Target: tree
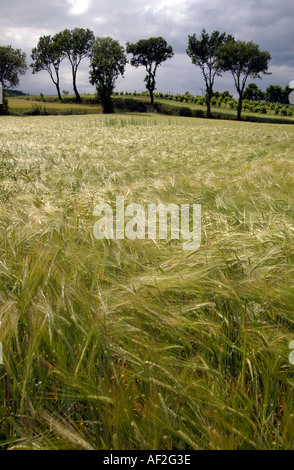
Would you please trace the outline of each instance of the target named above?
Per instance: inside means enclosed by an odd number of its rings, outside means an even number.
[[[70,62],[72,70],[73,89],[76,96],[76,102],[82,102],[81,98],[77,88],[77,71],[79,66],[81,62],[85,57],[89,57],[91,50],[95,40],[94,34],[91,30],[82,28],[75,28],[71,30],[66,29],[56,35],[56,40],[62,50]]]
[[[60,84],[59,71],[60,65],[65,56],[65,55],[60,45],[56,39],[56,34],[53,38],[49,35],[45,35],[40,37],[38,42],[37,47],[33,48],[31,56],[33,62],[30,66],[32,67],[33,71],[32,73],[34,74],[44,70],[48,72],[52,81],[56,87],[59,100],[63,101],[60,90]]]
[[[230,71],[234,79],[236,89],[239,95],[237,114],[237,120],[241,119],[242,104],[244,91],[247,79],[250,77],[254,79],[261,78],[261,73],[266,74],[271,74],[268,71],[268,63],[271,58],[269,51],[260,51],[258,45],[252,42],[237,41],[233,38],[217,49],[217,62],[219,67],[225,71]]]
[[[287,84],[283,90],[283,104],[289,104],[289,96],[292,90],[292,88],[288,85]]]
[[[205,29],[202,29],[201,39],[197,39],[195,34],[188,36],[188,47],[186,51],[187,55],[191,58],[193,65],[200,67],[205,82],[206,88],[205,96],[207,109],[207,117],[211,119],[211,99],[213,95],[213,89],[215,77],[221,75],[222,70],[219,63],[217,62],[216,53],[217,49],[232,37],[218,31],[215,31],[209,36]]]
[[[124,49],[117,40],[115,40],[110,37],[97,37],[92,48],[90,56],[90,82],[92,85],[96,85],[98,99],[102,106],[104,114],[113,112],[113,103],[111,98],[115,85],[115,81],[119,76],[124,74],[125,68],[127,61],[126,55]]]
[[[266,100],[267,102],[276,103],[282,103],[283,99],[283,91],[281,87],[277,85],[272,85],[268,86],[265,93],[266,93]]]
[[[287,85],[283,90],[281,86],[277,85],[271,85],[269,86],[268,86],[265,93],[265,97],[267,102],[284,104],[288,104],[289,102],[288,97],[291,91],[291,88]]]
[[[2,86],[2,90],[8,87],[16,88],[19,84],[20,75],[24,75],[27,69],[26,58],[26,54],[19,49],[13,49],[11,45],[7,46],[0,46],[0,82]],[[3,95],[3,102],[0,106],[0,114],[8,114],[8,104],[7,99],[5,95]]]
[[[243,98],[252,101],[262,101],[265,99],[265,95],[264,92],[261,91],[255,83],[250,83],[246,88],[243,95]]]
[[[156,83],[155,78],[158,67],[166,60],[172,58],[174,54],[173,51],[172,46],[168,45],[165,39],[161,37],[152,37],[148,39],[142,39],[135,43],[126,43],[126,49],[127,53],[134,54],[130,62],[134,67],[144,66],[146,68],[147,74],[144,80],[146,83],[146,88],[149,92],[152,106],[154,105],[154,91],[156,88]]]
[[[7,95],[5,91],[3,91],[2,83],[0,81],[0,115],[7,115],[9,114],[8,103]]]
[[[19,76],[25,74],[27,69],[26,58],[26,54],[19,49],[14,49],[10,46],[0,46],[0,81],[2,84],[3,88],[11,87],[13,88],[19,86]]]
[[[14,49],[10,46],[0,46],[0,81],[5,88],[10,87],[14,88],[18,86],[19,84],[20,75],[24,75],[27,69],[26,58],[26,54],[19,49]]]

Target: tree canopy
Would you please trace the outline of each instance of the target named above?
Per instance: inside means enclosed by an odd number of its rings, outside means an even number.
[[[201,69],[204,78],[206,89],[206,93],[207,117],[210,118],[211,114],[210,108],[213,91],[214,82],[216,76],[220,76],[222,72],[221,66],[217,60],[216,52],[220,46],[221,46],[232,37],[218,31],[214,31],[210,36],[203,28],[201,36],[198,40],[195,34],[188,36],[188,47],[186,51],[187,55],[191,58],[193,64]]]
[[[284,104],[288,104],[288,98],[290,91],[291,93],[291,89],[288,85],[283,89],[281,86],[277,85],[269,85],[266,90],[265,94],[265,98],[267,102],[277,103]]]
[[[144,66],[146,68],[147,74],[145,78],[146,88],[149,92],[152,106],[154,103],[154,97],[153,93],[156,88],[156,83],[155,79],[157,68],[166,60],[173,57],[174,53],[173,52],[172,46],[168,45],[166,41],[163,37],[152,37],[148,39],[142,39],[135,43],[126,43],[126,52],[132,54],[133,56],[130,62],[134,67]]]
[[[31,57],[33,61],[31,65],[34,74],[44,70],[48,72],[52,80],[56,87],[59,99],[62,100],[60,89],[60,85],[59,68],[61,63],[65,56],[65,54],[62,48],[56,39],[56,34],[53,38],[49,35],[45,35],[40,37],[38,43],[36,47],[32,49]]]
[[[218,65],[222,70],[231,72],[234,80],[235,86],[239,96],[237,115],[238,121],[241,117],[242,103],[244,91],[247,79],[250,77],[254,79],[261,78],[261,74],[269,74],[268,69],[268,64],[271,57],[270,53],[267,51],[260,51],[259,46],[251,41],[247,42],[238,40],[238,41],[232,38],[217,50],[217,59]]]
[[[104,113],[108,113],[113,111],[113,104],[111,98],[115,85],[115,81],[119,76],[124,74],[125,68],[127,61],[126,55],[124,49],[117,40],[115,40],[110,37],[97,37],[92,48],[90,56],[90,83],[96,86],[98,98],[102,105]]]
[[[26,54],[19,49],[13,49],[11,45],[7,46],[0,46],[0,81],[4,87],[8,88],[9,87],[13,88],[19,85],[19,81],[20,75],[24,75],[27,69],[26,58]]]
[[[95,38],[94,33],[89,29],[79,28],[75,28],[71,30],[66,29],[61,32],[56,34],[55,39],[60,48],[68,59],[71,65],[72,71],[73,89],[76,96],[76,101],[81,103],[81,98],[77,88],[77,71],[79,66],[81,62],[85,57],[89,57]]]
[[[261,91],[255,83],[249,83],[244,92],[243,97],[245,99],[252,101],[259,101],[264,100],[265,96],[263,95],[265,95],[263,91]]]

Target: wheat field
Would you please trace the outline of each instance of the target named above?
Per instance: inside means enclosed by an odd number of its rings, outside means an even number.
[[[0,117],[0,339],[3,349],[0,383],[0,447],[12,449],[152,449],[156,450],[191,449],[294,449],[294,365],[289,362],[289,344],[294,338],[294,184],[294,126],[130,114],[115,115]],[[184,251],[180,240],[96,240],[93,234],[95,204],[102,202],[113,205],[117,195],[123,195],[126,203],[202,204],[202,241],[198,251]]]

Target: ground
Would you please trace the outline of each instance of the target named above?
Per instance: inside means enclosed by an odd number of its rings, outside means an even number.
[[[294,339],[293,200],[293,152],[294,126],[147,115],[116,115],[0,117],[0,300],[1,312],[0,340],[3,345],[4,365],[2,369],[0,431],[2,447],[59,449],[292,449],[294,431],[293,366],[289,361],[289,342]],[[193,252],[182,250],[182,240],[96,240],[93,234],[95,204],[102,202],[114,205],[117,195],[123,195],[126,203],[202,204],[201,247]]]

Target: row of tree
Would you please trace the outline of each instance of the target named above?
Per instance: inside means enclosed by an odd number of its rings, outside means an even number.
[[[60,89],[60,64],[66,57],[71,65],[72,71],[73,89],[75,93],[77,102],[82,102],[76,83],[77,71],[82,59],[86,57],[90,57],[90,83],[96,86],[98,97],[103,106],[104,112],[110,112],[114,109],[111,97],[115,85],[115,81],[119,75],[123,76],[127,62],[126,52],[132,54],[131,64],[138,68],[141,64],[146,67],[147,74],[145,79],[146,87],[150,94],[152,106],[154,102],[154,91],[156,86],[155,77],[158,66],[164,61],[173,56],[172,48],[163,37],[143,39],[134,44],[127,43],[126,50],[115,40],[110,37],[94,37],[94,33],[88,29],[76,28],[72,30],[66,29],[52,36],[40,36],[37,46],[32,51],[32,69],[34,74],[42,70],[47,71],[56,87],[59,99],[62,100]]]
[[[261,91],[255,83],[250,83],[247,87],[244,92],[244,99],[252,101],[264,101],[270,103],[289,104],[289,96],[291,89],[288,84],[284,89],[278,85],[271,85],[267,87],[266,91]]]
[[[32,61],[30,65],[34,74],[43,70],[47,71],[56,87],[58,98],[62,100],[60,89],[60,64],[66,58],[71,64],[73,89],[78,103],[82,101],[77,88],[77,71],[82,60],[87,56],[90,60],[90,83],[96,86],[98,98],[102,105],[104,112],[113,112],[113,107],[111,96],[114,90],[116,79],[124,74],[127,61],[127,54],[131,54],[130,64],[135,67],[144,66],[146,70],[145,82],[146,88],[150,94],[151,104],[154,104],[154,92],[156,88],[156,74],[159,66],[168,59],[172,58],[174,54],[172,47],[161,37],[152,37],[148,39],[142,39],[135,43],[127,43],[125,48],[116,40],[110,37],[95,37],[91,30],[82,28],[75,28],[71,30],[66,29],[54,35],[41,36],[36,47],[32,49]],[[223,72],[231,72],[238,95],[237,119],[241,118],[242,103],[244,98],[250,99],[249,95],[256,99],[257,95],[264,98],[257,86],[253,84],[249,90],[245,88],[248,78],[261,78],[261,74],[269,74],[268,65],[271,58],[269,51],[260,51],[259,46],[251,41],[248,42],[237,40],[232,36],[215,30],[209,35],[204,28],[198,38],[195,34],[188,36],[188,46],[186,52],[195,66],[200,68],[205,82],[205,98],[207,110],[207,117],[211,117],[211,102],[216,77],[221,76]],[[9,47],[0,47],[0,80],[3,85],[16,86],[19,81],[19,75],[24,74],[27,69],[25,54]],[[272,87],[267,94],[267,98],[278,93],[278,87]]]

